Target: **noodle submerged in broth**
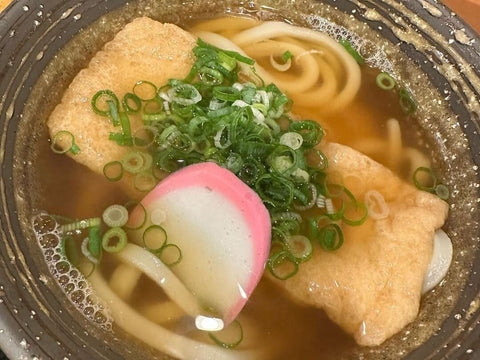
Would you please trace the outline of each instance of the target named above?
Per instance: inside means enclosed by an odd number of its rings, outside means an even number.
[[[46,168],[55,169],[63,165],[62,182],[84,184],[67,197],[44,205],[48,213],[71,217],[41,214],[32,223],[51,271],[73,303],[87,317],[107,329],[116,324],[149,345],[177,358],[236,359],[339,358],[355,346],[350,334],[362,345],[378,345],[397,331],[366,328],[366,320],[353,324],[338,318],[343,306],[361,314],[363,306],[371,306],[375,301],[351,305],[347,291],[324,302],[310,299],[321,286],[324,293],[340,287],[357,286],[355,276],[345,276],[353,282],[341,285],[343,252],[381,256],[389,251],[372,236],[381,222],[389,232],[389,217],[403,207],[387,189],[390,185],[406,196],[406,205],[429,203],[432,207],[432,219],[424,221],[424,228],[400,236],[424,242],[412,273],[401,279],[412,283],[414,295],[403,300],[410,313],[417,314],[423,279],[430,260],[434,233],[446,218],[447,204],[429,192],[448,197],[431,170],[430,159],[416,147],[417,140],[405,126],[417,106],[408,91],[391,75],[364,64],[364,59],[351,42],[331,38],[320,32],[283,23],[231,16],[194,22],[188,32],[144,18],[131,23],[91,61],[89,68],[77,77],[48,121],[54,153],[45,154]],[[219,290],[202,270],[215,260],[214,251],[184,239],[195,239],[199,232],[186,228],[179,232],[168,228],[174,213],[138,202],[172,171],[208,160],[230,170],[259,195],[270,214],[272,243],[265,274],[235,321],[228,320],[204,297]],[[351,290],[360,292],[370,288],[365,297],[381,295],[378,287],[393,286],[387,278],[376,278]],[[320,284],[310,269],[323,266],[333,266],[332,277]],[[380,174],[382,178],[370,182],[360,166],[345,165],[345,157]],[[114,204],[125,204],[110,215],[112,223],[100,218],[104,208]],[[369,260],[365,272],[375,263],[404,270],[409,265]],[[57,185],[54,180],[42,179],[45,192]],[[359,325],[372,339],[363,341],[356,333]],[[197,262],[197,278],[187,278]],[[152,29],[158,30],[161,38],[149,37]],[[229,230],[239,232],[242,226],[234,224]],[[126,70],[122,79],[117,81],[119,69]],[[238,284],[245,300],[250,295]],[[334,141],[351,148],[335,148]],[[97,189],[93,200],[87,189]],[[215,276],[230,276],[220,269]],[[138,50],[129,47],[131,42],[137,44]],[[413,175],[417,186],[423,193],[413,187]],[[226,325],[221,332],[211,330]],[[84,115],[81,124],[75,118]],[[64,160],[64,152],[73,160]],[[403,325],[412,321],[410,314]]]

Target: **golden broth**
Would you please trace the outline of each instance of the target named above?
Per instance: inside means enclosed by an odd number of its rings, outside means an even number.
[[[254,330],[259,338],[252,338],[246,331],[244,343],[256,345],[268,344],[278,347],[274,359],[337,359],[351,351],[355,346],[354,341],[328,319],[322,311],[302,306],[291,301],[267,279],[262,279],[241,315],[254,320]],[[293,105],[292,111],[297,117],[315,119],[326,129],[326,140],[343,143],[355,148],[359,140],[366,139],[383,142],[387,140],[386,121],[391,118],[399,119],[402,126],[402,132],[410,136],[403,136],[404,143],[409,146],[416,146],[419,141],[418,135],[411,119],[407,121],[401,112],[398,103],[398,96],[395,92],[380,90],[374,81],[379,70],[368,68],[365,64],[362,68],[362,81],[360,89],[353,102],[343,110],[331,115],[314,108],[300,108]],[[60,214],[74,218],[84,218],[98,216],[111,203],[124,203],[129,199],[118,187],[69,158],[53,154],[50,150],[46,137],[40,144],[38,162],[34,165],[43,171],[38,171],[38,180],[44,201],[40,207],[52,214]],[[142,307],[151,302],[163,299],[160,288],[143,275],[134,295],[130,300],[132,306],[140,311]],[[238,29],[243,29],[250,25],[250,21],[229,18],[229,21]],[[111,266],[116,264],[107,255],[102,265],[104,275],[111,273]],[[187,26],[200,27],[215,31],[213,26],[209,28],[208,21],[196,20]],[[385,164],[390,164],[383,152],[371,154],[373,158]],[[179,326],[172,326],[178,333],[189,333],[191,329]],[[222,33],[227,37],[235,35],[235,28]],[[398,172],[406,179],[408,171]],[[268,63],[262,59],[261,64],[267,67]],[[410,128],[404,128],[404,124],[409,124]]]

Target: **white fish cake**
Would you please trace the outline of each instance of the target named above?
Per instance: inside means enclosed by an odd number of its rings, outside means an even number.
[[[172,24],[164,24],[145,17],[134,19],[94,56],[87,67],[78,73],[64,94],[61,103],[54,109],[47,122],[50,134],[52,138],[58,131],[65,130],[75,135],[75,141],[82,151],[77,155],[68,154],[76,161],[103,175],[103,166],[109,162],[122,159],[123,155],[130,150],[108,139],[110,132],[120,132],[120,128],[112,125],[107,118],[93,113],[91,99],[98,90],[111,89],[121,99],[127,92],[131,92],[137,81],[144,80],[150,81],[159,87],[163,85],[171,78],[184,78],[189,72],[194,61],[192,50],[196,43],[196,38],[187,32]],[[135,116],[129,116],[133,130],[141,126],[141,120]],[[58,144],[65,147],[69,144]]]
[[[329,170],[342,174],[346,184],[358,199],[363,200],[365,192],[369,190],[376,190],[382,194],[390,210],[388,217],[381,220],[374,220],[370,217],[362,226],[353,226],[343,225],[345,241],[342,247],[336,251],[326,252],[316,245],[312,259],[300,265],[298,273],[290,279],[276,282],[287,291],[292,298],[301,303],[324,309],[329,317],[355,338],[359,344],[370,346],[379,345],[416,318],[419,308],[423,278],[432,255],[434,231],[443,225],[448,213],[448,204],[432,194],[421,191],[401,180],[387,168],[355,150],[339,144],[330,143],[323,145],[322,149],[329,159]]]

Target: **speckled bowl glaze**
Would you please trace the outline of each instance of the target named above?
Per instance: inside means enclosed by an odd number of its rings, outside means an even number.
[[[451,214],[446,228],[454,243],[455,250],[451,270],[441,285],[424,297],[418,319],[380,347],[352,349],[337,357],[347,359],[480,359],[480,325],[479,184],[478,166],[480,159],[480,45],[478,36],[448,9],[434,0],[327,0],[320,2],[300,0],[232,1],[164,1],[143,0],[127,3],[121,0],[47,1],[17,0],[0,17],[0,159],[1,163],[0,204],[1,239],[0,244],[0,347],[12,359],[86,359],[165,358],[127,340],[121,333],[106,333],[79,315],[50,274],[29,225],[32,212],[36,209],[34,162],[37,142],[46,137],[45,120],[76,72],[88,63],[88,59],[126,23],[138,15],[148,15],[165,22],[183,24],[185,13],[190,17],[228,13],[261,14],[266,18],[284,18],[299,24],[330,31],[328,20],[361,35],[366,40],[365,55],[372,59],[379,49],[385,53],[396,75],[402,78],[420,104],[417,128],[425,134],[424,148],[434,155],[437,167],[442,169],[443,179],[451,188]]]

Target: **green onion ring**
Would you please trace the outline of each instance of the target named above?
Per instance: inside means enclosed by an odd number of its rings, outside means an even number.
[[[124,170],[122,163],[119,161],[112,161],[104,165],[103,169],[103,173],[106,179],[113,182],[119,181],[123,176]],[[116,175],[111,175],[110,172],[111,170],[117,168]]]
[[[136,151],[130,151],[123,156],[122,160],[123,168],[128,172],[135,174],[139,173],[144,167],[145,163],[145,159],[140,152]]]
[[[140,111],[142,107],[142,102],[140,98],[136,95],[133,93],[128,93],[126,94],[125,94],[122,100],[122,104],[125,112],[130,113],[136,113]],[[132,103],[133,101],[134,107],[130,106],[131,101]]]
[[[343,245],[344,239],[343,232],[339,225],[334,223],[330,223],[319,229],[318,236],[317,238],[322,248],[327,251],[334,251],[338,249]]]
[[[239,321],[238,320],[234,320],[229,326],[236,326],[238,329],[238,339],[232,342],[225,342],[221,340],[216,336],[218,336],[218,332],[215,333],[211,332],[208,333],[209,337],[219,346],[226,349],[232,349],[238,346],[243,340],[244,336],[243,329]]]
[[[167,233],[163,227],[159,225],[152,225],[148,227],[147,227],[143,233],[142,236],[142,240],[144,247],[148,250],[153,253],[157,253],[161,252],[163,245],[164,247],[167,243],[168,238]],[[153,247],[148,244],[149,241],[148,241],[147,237],[149,234],[153,234],[150,236],[154,236],[156,242],[160,238],[161,245],[157,246],[158,247]],[[152,233],[155,232],[158,234],[156,236]]]
[[[142,81],[144,80],[136,82],[136,83],[133,88],[133,94],[143,101],[149,101],[154,99],[157,97],[157,93],[158,89],[157,88],[152,82],[148,81]],[[152,94],[147,95],[146,96],[145,92],[149,92]],[[142,97],[140,93],[144,93]],[[147,90],[144,89],[147,88]]]
[[[391,90],[395,87],[396,83],[393,77],[389,75],[389,74],[385,72],[382,72],[377,75],[376,79],[376,83],[379,88],[383,90]]]
[[[106,117],[110,116],[110,108],[103,110],[98,107],[97,102],[104,96],[108,98],[111,102],[112,100],[114,104],[117,109],[119,108],[119,101],[117,97],[113,91],[107,89],[105,90],[101,90],[96,93],[92,98],[91,103],[93,111],[97,114]],[[104,101],[108,104],[106,99],[106,101]]]
[[[414,184],[418,189],[429,192],[434,192],[437,185],[437,178],[431,169],[426,167],[419,167],[414,171],[413,176],[413,180]],[[418,178],[420,173],[426,174],[428,176],[428,180],[425,182],[431,182],[432,186],[424,185],[423,185],[421,180]]]
[[[53,138],[50,146],[52,151],[57,154],[64,154],[70,151],[72,154],[76,155],[80,152],[80,148],[76,145],[74,136],[70,131],[62,130],[56,133]],[[62,136],[65,136],[70,137],[70,145],[68,148],[59,150],[58,148],[57,150],[58,142]]]
[[[102,246],[105,251],[111,253],[115,253],[119,252],[124,249],[127,244],[127,236],[126,231],[119,227],[113,227],[106,231],[102,238]],[[115,240],[116,238],[116,242],[113,244],[110,243]]]
[[[435,188],[435,193],[437,196],[443,200],[448,200],[450,195],[450,194],[449,190],[447,186],[443,184],[438,184]]]
[[[177,245],[173,244],[164,244],[161,248],[157,256],[158,256],[163,263],[168,266],[173,266],[181,262],[183,255],[181,250]],[[169,251],[171,252],[172,250],[177,252],[177,256],[171,261],[166,261],[166,257],[168,257],[168,253],[166,256],[165,252]]]
[[[288,250],[283,250],[270,255],[270,256],[267,262],[267,266],[271,274],[276,278],[280,280],[285,280],[293,276],[298,272],[299,266],[298,264]],[[286,272],[285,274],[281,274],[279,269],[282,265],[285,266],[291,266],[292,268],[291,270]]]
[[[102,215],[102,218],[105,224],[110,227],[123,227],[127,222],[129,217],[127,208],[121,205],[115,204],[111,205],[105,209]]]

